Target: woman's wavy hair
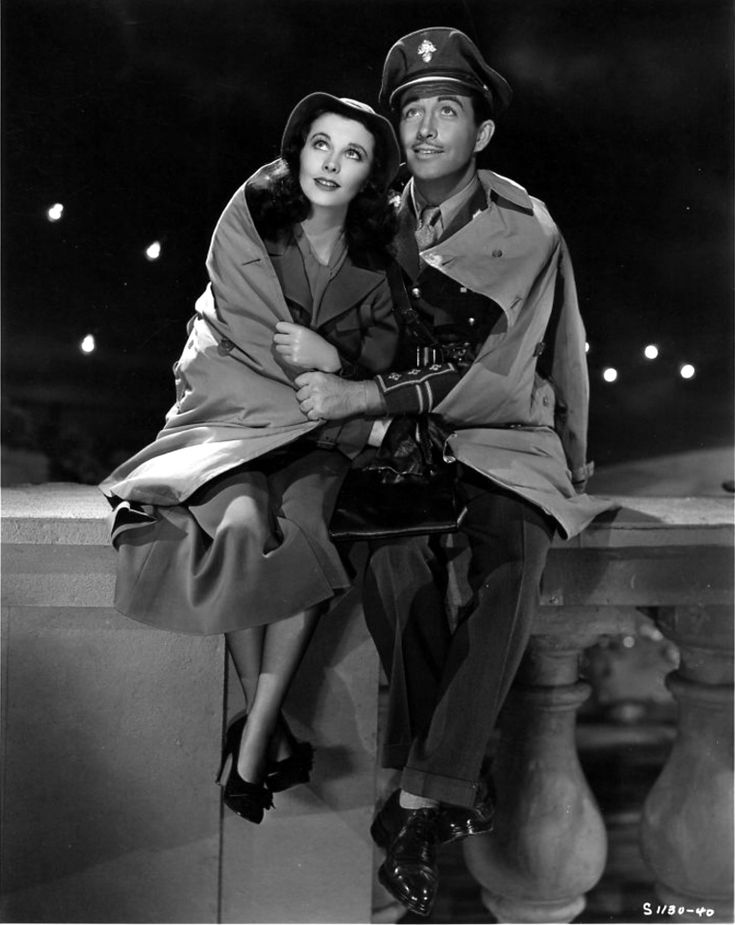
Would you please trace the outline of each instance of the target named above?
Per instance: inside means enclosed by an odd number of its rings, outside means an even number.
[[[292,225],[307,219],[311,204],[303,192],[299,180],[300,156],[312,124],[321,115],[332,111],[326,107],[311,112],[291,135],[291,140],[284,148],[269,176],[267,184],[248,191],[248,199],[256,226],[262,238],[276,240],[291,229]],[[381,139],[373,133],[357,112],[351,118],[364,124],[376,142],[370,174],[362,189],[349,204],[345,221],[345,232],[348,249],[352,254],[368,252],[381,255],[387,252],[397,230],[397,221],[395,205],[386,187],[385,173],[387,158]]]

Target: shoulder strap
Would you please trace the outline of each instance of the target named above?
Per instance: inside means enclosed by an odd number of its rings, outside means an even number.
[[[397,262],[392,261],[387,269],[388,277],[394,300],[394,309],[406,331],[420,343],[425,346],[439,346],[437,340],[422,321],[418,313],[411,304],[405,285],[405,280],[403,272]]]

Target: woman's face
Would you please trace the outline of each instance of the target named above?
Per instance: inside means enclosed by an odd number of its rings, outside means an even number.
[[[323,113],[316,118],[309,128],[304,146],[301,151],[299,179],[302,190],[309,201],[315,206],[346,210],[350,202],[360,191],[370,174],[373,162],[375,143],[373,135],[362,123],[334,113]]]

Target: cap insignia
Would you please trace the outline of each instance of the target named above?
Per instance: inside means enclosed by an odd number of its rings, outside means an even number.
[[[417,49],[417,53],[425,63],[429,63],[437,50],[431,41],[425,39]]]

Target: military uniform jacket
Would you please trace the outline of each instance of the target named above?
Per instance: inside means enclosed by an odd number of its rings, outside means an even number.
[[[99,485],[107,497],[153,504],[177,505],[213,477],[304,435],[320,425],[307,419],[299,408],[293,379],[302,371],[284,362],[273,348],[272,340],[277,320],[294,321],[272,261],[289,259],[285,252],[270,253],[256,231],[245,194],[246,184],[263,182],[271,165],[266,165],[237,190],[221,215],[213,234],[206,262],[210,283],[196,303],[196,313],[189,325],[189,338],[174,368],[176,399],[156,440],[120,466]],[[351,360],[354,367],[373,374],[391,364],[399,334],[385,268],[359,264],[348,255],[321,306],[315,328]],[[356,453],[362,446],[371,427],[368,421],[348,421],[344,426]],[[298,303],[306,279],[291,280],[288,267],[281,267],[281,273],[289,282],[289,297]]]
[[[443,398],[431,404],[431,379],[446,377],[446,367],[437,366],[377,377],[390,409],[392,392],[412,388],[423,393],[421,410],[430,410],[442,416],[452,429],[445,452],[498,484],[529,500],[555,519],[566,538],[576,534],[611,503],[579,492],[593,468],[586,458],[589,388],[585,349],[585,336],[568,249],[545,206],[514,182],[487,170],[478,173],[488,203],[457,231],[421,253],[424,262],[457,283],[458,300],[463,289],[483,295],[501,307],[502,314],[479,349],[472,365]],[[410,278],[420,282],[414,231],[416,223],[407,187],[401,203],[397,259]],[[550,378],[542,377],[536,368],[553,309],[555,317]]]

